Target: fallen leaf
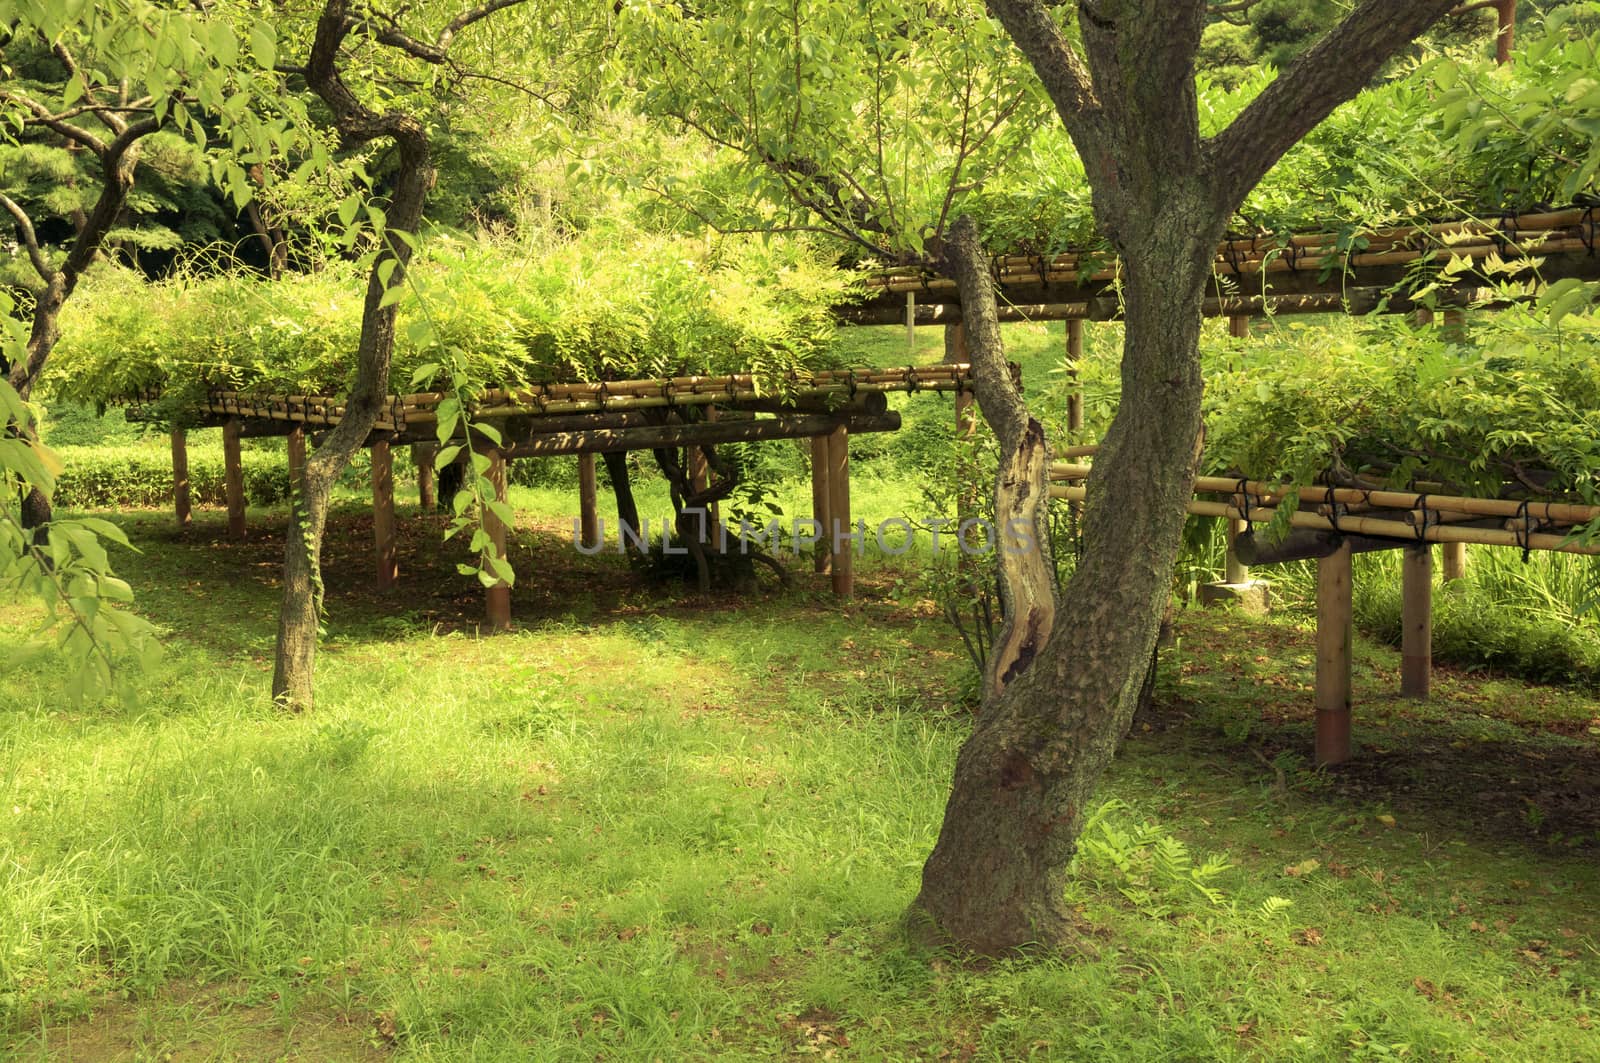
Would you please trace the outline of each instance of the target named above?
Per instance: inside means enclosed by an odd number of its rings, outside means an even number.
[[[1387,828],[1393,829],[1397,826],[1397,822],[1394,816],[1387,814],[1380,814],[1375,817],[1378,822]]]

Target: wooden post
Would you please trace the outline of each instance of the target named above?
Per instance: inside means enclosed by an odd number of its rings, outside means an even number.
[[[419,507],[425,512],[431,512],[437,508],[436,481],[434,460],[437,449],[435,444],[412,444],[411,453],[417,476]]]
[[[956,391],[954,404],[957,435],[962,438],[970,437],[975,429],[975,420],[973,410],[973,394],[969,391],[964,389]],[[969,360],[964,324],[960,322],[946,324],[945,363],[963,363]]]
[[[813,519],[819,524],[821,537],[814,548],[813,558],[815,571],[819,573],[828,570],[830,558],[829,536],[831,535],[829,471],[829,445],[827,436],[816,436],[811,438],[811,460]]]
[[[1346,542],[1332,554],[1318,560],[1317,601],[1317,648],[1315,698],[1315,762],[1320,765],[1341,764],[1351,757],[1352,549]]]
[[[595,456],[593,452],[585,452],[577,455],[579,479],[580,531],[581,545],[586,549],[596,547],[600,540],[597,505],[597,485]]]
[[[174,428],[171,433],[171,441],[173,476],[173,495],[177,524],[180,531],[188,529],[192,523],[192,507],[186,443],[186,431],[181,428]]]
[[[1466,544],[1459,542],[1441,543],[1442,573],[1443,579],[1448,582],[1466,578],[1467,564]]]
[[[1456,309],[1445,309],[1442,316],[1442,323],[1443,335],[1447,342],[1456,343],[1463,343],[1466,339],[1466,323],[1464,310]]]
[[[1067,374],[1072,386],[1067,398],[1067,426],[1069,431],[1076,432],[1083,428],[1083,397],[1081,389],[1078,385],[1079,375],[1078,367],[1082,358],[1085,321],[1079,318],[1070,318],[1065,322],[1067,347]]]
[[[1429,697],[1431,675],[1432,551],[1431,544],[1419,543],[1403,549],[1402,662],[1401,693],[1404,697],[1424,699]]]
[[[223,427],[223,436],[225,467],[225,486],[230,538],[241,540],[247,535],[241,452],[241,426],[239,420],[235,418],[227,421]]]
[[[496,580],[486,591],[486,608],[488,624],[494,632],[508,631],[511,625],[510,586],[502,580]],[[501,502],[507,501],[507,466],[503,453],[497,448],[482,446],[480,450],[491,460],[486,474],[494,487],[496,499]],[[507,558],[507,527],[492,511],[485,509],[482,515],[483,528],[488,535],[496,557]]]
[[[1237,585],[1248,582],[1250,578],[1248,569],[1237,556],[1234,549],[1234,541],[1241,534],[1249,530],[1250,522],[1240,519],[1229,519],[1226,523],[1227,548],[1225,555],[1224,583]],[[1242,314],[1229,315],[1228,322],[1229,336],[1235,340],[1249,338],[1250,316]]]
[[[1433,325],[1435,318],[1434,312],[1430,309],[1424,308],[1413,311],[1413,319],[1415,324],[1419,327],[1428,327]]]
[[[376,559],[376,586],[379,591],[391,589],[398,577],[394,504],[392,448],[387,440],[374,442],[371,448],[371,481],[373,501],[373,523]]]
[[[1500,66],[1510,62],[1514,41],[1516,0],[1497,0],[1497,14],[1496,61]]]
[[[916,302],[914,292],[909,291],[905,292],[905,319],[907,346],[909,351],[914,351],[916,346],[915,327],[915,316]]]
[[[829,515],[829,545],[832,567],[832,588],[835,595],[844,598],[853,597],[853,557],[854,543],[849,537],[854,530],[851,519],[848,454],[848,430],[841,424],[827,438],[828,455]]]
[[[1228,545],[1225,558],[1225,582],[1231,584],[1240,584],[1248,582],[1250,578],[1248,567],[1241,562],[1235,552],[1233,544],[1235,539],[1250,528],[1250,522],[1239,518],[1228,519]]]

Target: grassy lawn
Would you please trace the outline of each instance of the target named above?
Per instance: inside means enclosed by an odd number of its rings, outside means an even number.
[[[158,512],[125,518],[143,554],[123,560],[145,612],[170,632],[168,659],[133,706],[67,709],[46,663],[10,670],[0,681],[0,1046],[17,1059],[286,1059],[1067,1058],[1593,1058],[1600,1053],[1594,1022],[1600,703],[1580,693],[1444,672],[1428,705],[1398,700],[1396,654],[1363,645],[1357,674],[1359,760],[1338,772],[1309,767],[1311,632],[1306,617],[1182,612],[1154,715],[1137,723],[1112,772],[1071,888],[1083,930],[1077,950],[1028,962],[970,963],[920,945],[901,923],[936,831],[954,753],[970,723],[961,646],[917,590],[916,561],[867,560],[859,600],[840,606],[801,564],[789,589],[739,601],[639,582],[615,555],[579,559],[567,546],[568,497],[523,491],[513,635],[479,637],[480,597],[438,541],[437,519],[406,514],[401,587],[385,598],[368,589],[370,519],[353,505],[337,515],[329,544],[329,628],[315,713],[287,718],[267,705],[282,514],[256,512],[251,542],[226,543],[221,515],[207,510],[182,538]],[[868,514],[916,497],[908,485],[860,491]],[[33,614],[11,606],[0,625],[14,639]]]

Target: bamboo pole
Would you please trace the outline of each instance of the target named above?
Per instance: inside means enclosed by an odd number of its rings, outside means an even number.
[[[1229,334],[1231,338],[1240,339],[1249,337],[1250,317],[1244,314],[1235,314],[1228,317]]]
[[[908,289],[905,293],[905,323],[907,348],[909,352],[914,352],[916,348],[916,338],[915,334],[916,324],[916,301],[915,292]]]
[[[831,554],[829,543],[832,527],[830,512],[831,506],[831,491],[829,483],[829,442],[826,434],[811,437],[812,506],[813,518],[819,526],[821,539],[814,547],[813,560],[815,572],[821,573],[828,570]]]
[[[594,452],[582,452],[577,455],[579,480],[580,528],[581,544],[587,549],[597,547],[600,543],[598,514],[596,464]]]
[[[829,527],[829,542],[832,570],[832,588],[835,595],[842,598],[853,597],[853,543],[849,537],[852,533],[848,452],[848,429],[841,424],[828,437]]]
[[[185,430],[181,428],[174,428],[171,432],[171,446],[173,473],[173,493],[176,522],[180,531],[188,529],[192,523],[192,505]]]
[[[380,591],[392,589],[398,577],[394,499],[392,445],[386,441],[378,441],[371,446],[370,451],[373,506],[373,526],[376,566],[376,588]]]
[[[1352,747],[1351,736],[1352,572],[1351,549],[1346,543],[1332,554],[1318,560],[1317,597],[1317,646],[1315,700],[1315,762],[1320,765],[1336,765],[1350,760]]]
[[[1427,699],[1430,693],[1431,667],[1432,579],[1432,547],[1426,543],[1405,547],[1402,564],[1402,650],[1401,695],[1408,698]]]
[[[1466,544],[1474,540],[1458,540],[1446,542],[1441,552],[1443,579],[1448,582],[1464,579],[1467,573],[1467,561]]]
[[[496,579],[486,590],[486,612],[488,624],[492,631],[503,632],[511,628],[510,586],[502,580]],[[486,475],[494,487],[496,500],[503,503],[507,501],[507,469],[505,455],[497,448],[482,445],[480,452],[486,454],[490,462]],[[507,529],[503,521],[486,507],[482,515],[483,528],[488,535],[495,556],[507,559]]]
[[[231,418],[223,425],[223,441],[225,465],[225,488],[228,516],[229,536],[237,540],[242,540],[247,536],[245,499],[244,495],[240,438],[241,425],[237,418]]]

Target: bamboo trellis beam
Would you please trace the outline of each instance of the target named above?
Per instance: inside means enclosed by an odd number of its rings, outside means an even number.
[[[882,368],[828,370],[792,375],[771,385],[752,375],[686,376],[655,380],[555,383],[512,389],[490,389],[472,399],[469,415],[474,418],[545,417],[684,407],[757,405],[766,408],[786,402],[797,405],[865,401],[867,397],[891,392],[946,391],[963,392],[971,389],[971,365],[965,362]],[[347,409],[341,401],[329,397],[214,391],[198,404],[198,410],[208,415],[321,426],[337,426]],[[439,406],[450,396],[440,392],[391,396],[384,404],[375,432],[402,433],[410,426],[437,424]],[[133,397],[135,404],[155,401],[159,393],[145,392]],[[1013,377],[1020,380],[1020,369],[1012,367]]]
[[[1431,522],[1441,512],[1486,517],[1500,517],[1543,524],[1573,525],[1600,519],[1600,506],[1530,500],[1494,499],[1420,492],[1342,488],[1320,485],[1307,485],[1299,488],[1300,503],[1367,504],[1376,508],[1408,511],[1407,518],[1421,522],[1425,512]],[[1244,493],[1266,504],[1281,500],[1293,489],[1288,485],[1221,477],[1196,477],[1194,489],[1199,492]],[[1092,466],[1056,461],[1050,468],[1051,480],[1068,481],[1086,479]],[[1087,451],[1088,446],[1072,450]]]
[[[1600,544],[1582,544],[1562,535],[1538,532],[1473,527],[1461,524],[1432,524],[1420,529],[1401,520],[1356,516],[1332,518],[1298,510],[1289,515],[1290,526],[1412,541],[1478,544],[1587,555],[1600,555]],[[1229,502],[1215,502],[1195,499],[1186,504],[1190,515],[1244,519],[1253,522],[1269,522],[1277,518],[1279,510],[1272,506],[1253,506],[1246,509]],[[1083,503],[1087,493],[1085,488],[1072,486],[1051,486],[1050,497]]]

